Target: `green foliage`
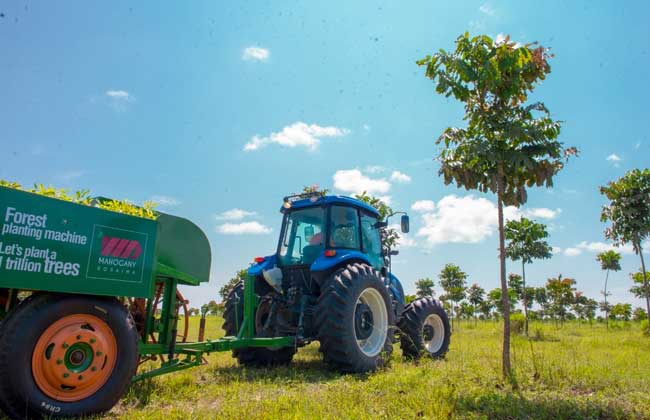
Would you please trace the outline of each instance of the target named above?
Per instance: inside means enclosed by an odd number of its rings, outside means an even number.
[[[615,181],[610,182],[605,186],[600,187],[601,194],[605,195],[610,202],[608,205],[603,206],[601,214],[601,222],[612,222],[605,230],[606,237],[613,240],[615,244],[620,245],[627,243],[631,243],[636,253],[640,253],[641,243],[650,236],[650,169],[635,169],[628,172],[622,177]]]
[[[631,273],[630,276],[634,283],[634,286],[631,287],[630,290],[637,298],[641,299],[645,299],[650,298],[650,283],[644,280],[644,276],[642,270],[635,273]]]
[[[601,265],[601,269],[604,270],[617,271],[621,270],[620,262],[621,254],[613,250],[609,250],[597,254],[596,259]]]
[[[418,298],[426,297],[435,295],[434,286],[435,285],[433,280],[427,277],[428,278],[423,278],[419,279],[415,282],[416,288],[416,294]]]
[[[501,288],[496,288],[488,292],[488,297],[493,307],[495,307],[499,314],[503,315],[504,311],[502,299],[503,294]],[[509,289],[508,294],[509,308],[511,312],[514,308],[517,301],[517,297],[515,291]]]
[[[230,292],[238,283],[243,282],[246,278],[248,274],[248,269],[242,269],[237,271],[234,277],[228,280],[228,282],[221,287],[218,292],[222,302],[225,302]]]
[[[650,336],[650,324],[648,320],[647,319],[641,322],[641,329],[644,334]]]
[[[445,291],[448,299],[454,302],[460,302],[465,296],[467,274],[461,270],[459,266],[452,263],[447,263],[438,275],[440,285]]]
[[[510,316],[511,326],[511,334],[522,334],[524,330],[525,320],[524,314],[516,313]]]
[[[393,214],[393,209],[381,200],[380,198],[369,195],[364,191],[362,194],[355,195],[355,198],[371,206],[377,210],[380,216],[379,221],[386,221],[387,217]],[[381,229],[381,238],[383,247],[389,250],[393,248],[400,236],[396,230],[387,226],[386,228]]]
[[[548,233],[545,225],[523,217],[519,220],[510,220],[505,225],[504,232],[505,238],[508,242],[506,249],[506,256],[514,261],[521,260],[526,264],[532,263],[533,259],[547,259],[552,257],[551,247],[544,239],[548,237]]]
[[[551,304],[550,308],[553,316],[559,317],[563,323],[568,314],[567,307],[573,303],[575,298],[575,280],[570,278],[563,278],[561,274],[556,278],[549,278],[547,281],[546,286],[548,298]]]
[[[508,288],[513,291],[518,300],[523,294],[523,285],[522,276],[517,274],[511,273],[508,276]]]
[[[645,310],[642,308],[638,307],[634,309],[632,316],[633,320],[639,322],[637,321],[642,321],[647,319],[647,314]]]
[[[328,189],[320,189],[319,185],[315,184],[308,186],[304,186],[302,192],[306,197],[311,195],[314,194],[318,194],[322,196],[328,195],[329,191]]]
[[[141,207],[132,204],[127,201],[115,200],[99,200],[91,198],[89,190],[82,190],[71,192],[65,189],[59,189],[41,184],[35,184],[33,188],[29,189],[23,188],[20,184],[3,180],[0,179],[0,186],[16,189],[48,197],[79,204],[101,208],[102,209],[129,215],[154,220],[158,217],[154,209],[158,205],[152,201],[145,201]]]
[[[417,296],[415,295],[407,295],[409,294],[405,295],[405,304],[409,304],[410,303],[417,299]]]
[[[476,307],[480,305],[484,300],[485,290],[476,283],[473,283],[467,290],[467,298],[470,303]]]
[[[486,35],[471,37],[466,33],[457,38],[455,52],[442,50],[417,62],[421,66],[426,66],[426,76],[436,83],[436,91],[448,97],[452,96],[464,104],[467,127],[463,128],[448,127],[437,141],[445,145],[438,157],[442,165],[440,171],[447,185],[455,181],[457,186],[487,192],[499,193],[503,201],[507,204],[519,206],[527,201],[526,187],[552,185],[553,176],[563,168],[565,158],[578,153],[574,147],[564,149],[562,143],[557,140],[560,130],[560,123],[551,119],[549,111],[542,102],[525,105],[528,96],[536,86],[550,71],[548,60],[552,57],[546,48],[536,47],[532,44],[520,45],[508,40],[498,44]]]
[[[628,303],[616,303],[612,308],[610,313],[612,317],[618,320],[629,321],[632,315],[632,305]]]

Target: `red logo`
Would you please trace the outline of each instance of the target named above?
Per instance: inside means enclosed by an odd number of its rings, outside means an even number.
[[[109,256],[126,259],[137,260],[142,252],[141,244],[135,240],[123,239],[115,237],[102,236],[101,255],[106,257]]]

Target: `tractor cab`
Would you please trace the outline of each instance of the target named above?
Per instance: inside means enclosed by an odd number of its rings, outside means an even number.
[[[278,267],[308,266],[314,271],[321,271],[350,256],[363,254],[368,263],[379,271],[385,266],[380,229],[386,225],[380,222],[377,210],[363,202],[347,197],[314,195],[307,198],[301,195],[296,197],[287,197],[281,210],[284,216],[277,252]]]

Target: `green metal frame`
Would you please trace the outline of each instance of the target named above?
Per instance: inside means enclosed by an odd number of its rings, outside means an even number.
[[[292,336],[263,338],[254,337],[255,332],[254,315],[258,303],[254,287],[255,277],[248,275],[244,282],[244,315],[242,324],[239,328],[237,336],[227,336],[220,339],[188,343],[175,343],[177,318],[175,314],[177,280],[169,278],[165,279],[163,295],[163,306],[161,310],[161,320],[159,324],[155,325],[150,299],[147,308],[147,318],[144,337],[148,337],[151,330],[159,333],[158,343],[146,343],[141,340],[139,344],[139,352],[141,356],[154,355],[167,355],[171,356],[157,368],[138,374],[133,378],[133,382],[201,365],[203,360],[203,355],[213,352],[219,352],[250,347],[284,347],[296,345],[296,337]]]

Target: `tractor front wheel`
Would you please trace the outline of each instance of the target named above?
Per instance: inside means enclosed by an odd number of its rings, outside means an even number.
[[[321,351],[325,361],[339,370],[347,372],[363,372],[372,371],[386,364],[392,352],[394,321],[394,317],[389,290],[377,271],[365,264],[354,263],[334,272],[326,282],[319,298],[316,313],[316,320]]]
[[[401,336],[401,347],[403,355],[410,359],[418,359],[422,356],[427,356],[434,359],[439,359],[444,357],[449,348],[451,331],[448,317],[440,302],[431,297],[424,297],[416,300],[407,305],[398,324]]]
[[[18,419],[57,416],[81,416],[109,411],[124,393],[136,371],[138,358],[137,344],[138,336],[134,322],[124,306],[114,298],[47,294],[35,294],[23,302],[3,324],[3,333],[0,340],[0,405],[9,417]]]

